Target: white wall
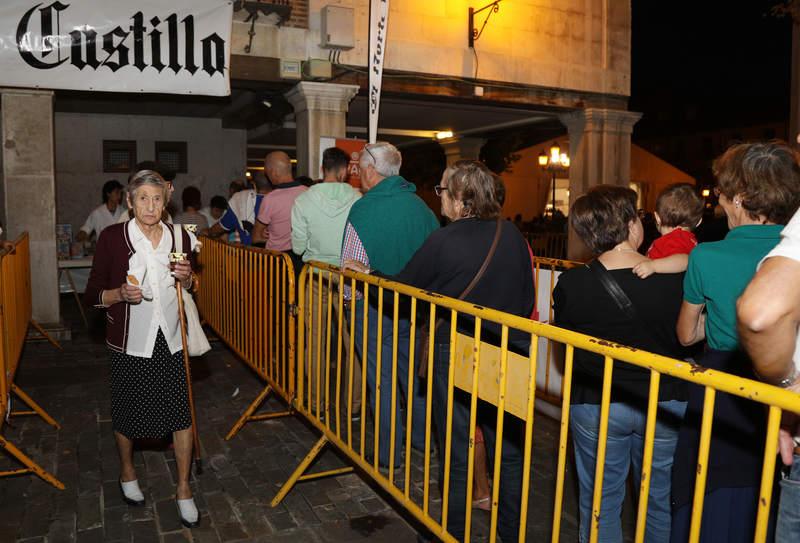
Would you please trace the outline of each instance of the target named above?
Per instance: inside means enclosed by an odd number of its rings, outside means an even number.
[[[243,178],[246,161],[246,130],[223,129],[220,119],[64,113],[55,113],[55,135],[57,214],[57,223],[71,223],[75,234],[92,209],[101,203],[101,189],[104,182],[116,178],[125,186],[127,173],[103,173],[102,140],[137,140],[137,161],[154,160],[155,141],[187,141],[188,173],[179,173],[176,179],[175,203],[180,207],[180,193],[185,186],[194,185],[201,190],[205,206],[213,195],[227,196],[229,182],[236,178]]]
[[[629,0],[503,0],[498,13],[493,14],[475,48],[478,54],[478,75],[480,79],[621,95],[630,95],[630,62],[631,6]],[[475,57],[468,45],[468,7],[478,9],[488,4],[491,0],[391,0],[385,69],[467,78],[475,77]],[[309,30],[257,23],[250,55],[302,60],[311,58],[328,59],[328,51],[320,48],[320,9],[329,4],[354,8],[355,48],[341,53],[341,64],[366,67],[368,51],[369,0],[309,0]],[[250,23],[234,20],[231,49],[233,54],[244,54],[244,48],[249,42]],[[476,15],[475,24],[479,30],[489,10]]]

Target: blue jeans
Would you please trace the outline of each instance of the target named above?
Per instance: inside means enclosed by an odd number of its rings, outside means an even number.
[[[402,452],[405,448],[405,416],[400,407],[407,402],[408,378],[409,320],[398,318],[397,351],[397,387],[393,389],[392,385],[393,352],[393,323],[390,314],[379,315],[377,308],[370,304],[368,306],[367,352],[363,354],[363,300],[357,300],[354,306],[356,311],[354,337],[355,345],[360,358],[366,365],[367,388],[369,397],[369,405],[374,418],[375,413],[377,354],[377,339],[378,319],[382,318],[380,394],[379,449],[378,454],[380,466],[389,466],[392,395],[394,391],[395,419],[395,467],[400,465]],[[412,422],[412,445],[419,450],[424,449],[426,404],[425,397],[425,389],[415,371]]]
[[[795,543],[800,541],[800,455],[795,453],[789,476],[780,481],[781,490],[776,528],[775,543]]]
[[[646,409],[623,403],[610,403],[607,446],[599,527],[599,542],[623,542],[621,513],[625,495],[625,485],[629,470],[632,464],[637,491],[641,477],[646,417]],[[670,500],[671,470],[680,424],[686,408],[686,402],[672,400],[659,402],[651,475],[645,540],[649,543],[669,542],[671,521]],[[581,543],[589,541],[600,416],[600,405],[586,404],[571,405],[570,420],[579,486],[580,536]]]

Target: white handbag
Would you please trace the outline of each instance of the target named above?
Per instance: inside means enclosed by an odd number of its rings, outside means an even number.
[[[209,351],[211,347],[208,341],[201,324],[197,307],[190,292],[183,288],[182,295],[183,303],[186,320],[187,348],[189,356],[193,357],[202,355]],[[184,252],[182,244],[183,240],[182,234],[183,230],[183,225],[173,225],[177,231],[175,237],[174,236],[176,252]]]
[[[187,347],[189,355],[193,357],[202,355],[209,351],[211,347],[203,330],[196,305],[191,294],[184,289],[183,292],[183,299],[184,311],[186,316],[187,332]]]

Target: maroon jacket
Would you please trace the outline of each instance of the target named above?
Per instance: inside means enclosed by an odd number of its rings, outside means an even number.
[[[84,295],[83,301],[86,306],[106,310],[106,342],[109,348],[118,352],[126,352],[130,307],[128,303],[121,302],[106,308],[102,304],[103,291],[118,288],[127,281],[127,273],[130,257],[136,252],[128,234],[128,225],[130,221],[112,225],[103,230],[98,239],[92,267]],[[184,249],[192,246],[187,231],[181,230]],[[171,251],[175,252],[174,233],[173,225],[165,223],[173,239]]]

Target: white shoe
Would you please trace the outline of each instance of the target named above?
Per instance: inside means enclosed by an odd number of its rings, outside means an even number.
[[[135,480],[124,482],[120,479],[119,484],[123,499],[128,505],[139,506],[143,505],[145,501],[145,498],[138,484],[138,480]]]
[[[176,502],[181,523],[188,528],[193,528],[199,526],[199,513],[193,498],[187,499],[177,499]]]

